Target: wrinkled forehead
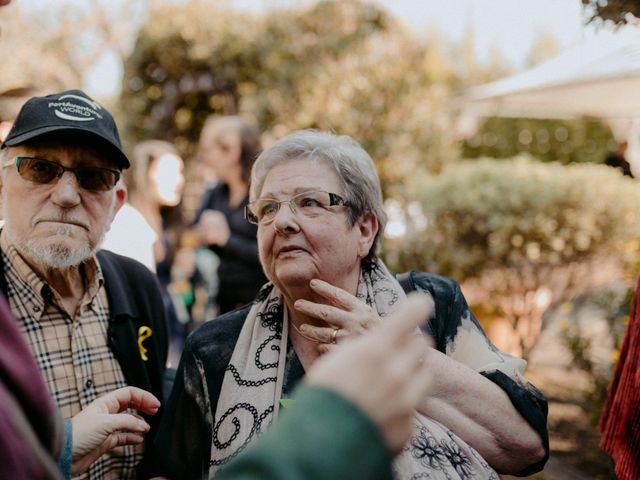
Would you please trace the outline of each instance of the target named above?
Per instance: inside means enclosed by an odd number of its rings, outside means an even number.
[[[288,157],[284,157],[276,163],[271,164],[265,172],[260,184],[256,185],[255,196],[260,197],[268,196],[272,198],[277,198],[283,194],[293,195],[314,190],[322,190],[337,193],[343,193],[344,187],[344,182],[339,172],[331,161],[321,156],[307,155],[296,155]]]

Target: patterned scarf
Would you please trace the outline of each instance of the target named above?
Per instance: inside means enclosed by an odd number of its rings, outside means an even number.
[[[216,409],[213,425],[210,476],[222,465],[236,456],[277,417],[284,375],[288,333],[288,313],[283,301],[282,293],[274,286],[266,286],[259,294],[245,321],[224,376],[221,393]],[[394,477],[400,479],[498,479],[497,475],[475,450],[441,424],[416,412],[414,419],[414,434],[394,462]],[[376,259],[372,262],[363,262],[356,296],[377,311],[379,316],[384,318],[394,311],[399,301],[405,297],[404,291],[382,262]]]

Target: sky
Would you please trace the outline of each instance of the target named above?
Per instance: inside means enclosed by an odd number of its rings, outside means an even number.
[[[537,35],[544,33],[551,33],[557,38],[559,46],[564,47],[578,42],[582,37],[583,27],[581,2],[577,0],[449,0],[445,1],[431,0],[424,1],[398,0],[386,0],[379,3],[412,26],[418,32],[432,28],[455,40],[461,40],[469,26],[473,27],[475,38],[475,51],[480,59],[486,58],[494,46],[515,66],[521,67]]]
[[[440,34],[453,40],[461,40],[469,27],[473,28],[475,41],[475,53],[480,61],[488,59],[493,48],[497,49],[505,60],[516,70],[521,69],[536,37],[541,34],[553,34],[560,48],[565,48],[579,42],[584,34],[581,0],[366,0],[377,3],[407,24],[418,34],[425,34],[430,30],[436,29]],[[105,97],[117,94],[122,74],[122,67],[115,55],[105,54],[85,79],[85,88],[94,95]],[[271,8],[308,5],[313,0],[226,0],[238,8],[258,12]],[[51,8],[52,3],[44,0],[19,0],[24,9],[46,5]],[[55,0],[55,6],[77,2],[82,0]],[[225,0],[211,0],[213,4]],[[173,0],[185,3],[189,0]],[[102,0],[108,2],[115,0]]]
[[[476,37],[476,53],[480,59],[487,58],[494,45],[516,67],[522,66],[536,36],[543,32],[551,33],[557,38],[559,46],[564,47],[580,42],[583,33],[582,8],[580,0],[387,0],[368,0],[380,5],[413,28],[418,33],[433,29],[454,40],[461,40],[469,26],[473,27]],[[306,0],[236,0],[232,2],[238,7],[256,11],[276,6],[284,7],[310,3]]]

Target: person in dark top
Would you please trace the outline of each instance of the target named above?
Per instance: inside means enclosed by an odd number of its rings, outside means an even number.
[[[225,313],[252,301],[260,288],[266,281],[259,261],[256,236],[257,228],[244,219],[244,209],[248,202],[248,187],[251,168],[261,149],[259,131],[237,116],[208,117],[201,133],[199,151],[200,161],[211,167],[219,182],[204,193],[200,206],[196,214],[195,222],[202,244],[208,246],[220,259],[218,270],[219,287],[216,302],[220,313]]]

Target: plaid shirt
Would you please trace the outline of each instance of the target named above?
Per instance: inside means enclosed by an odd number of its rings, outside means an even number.
[[[5,235],[0,235],[0,242],[4,263],[4,273],[8,287],[8,300],[12,311],[18,320],[20,328],[39,366],[49,390],[64,418],[71,418],[98,397],[126,385],[122,369],[107,344],[107,327],[109,319],[109,308],[101,269],[95,257],[84,263],[85,293],[72,316],[66,311],[60,295],[37,275],[24,260],[12,245],[8,245]],[[102,457],[92,465],[88,472],[75,478],[82,479],[122,479],[135,478],[135,467],[142,458],[142,447],[127,446],[117,448]]]

